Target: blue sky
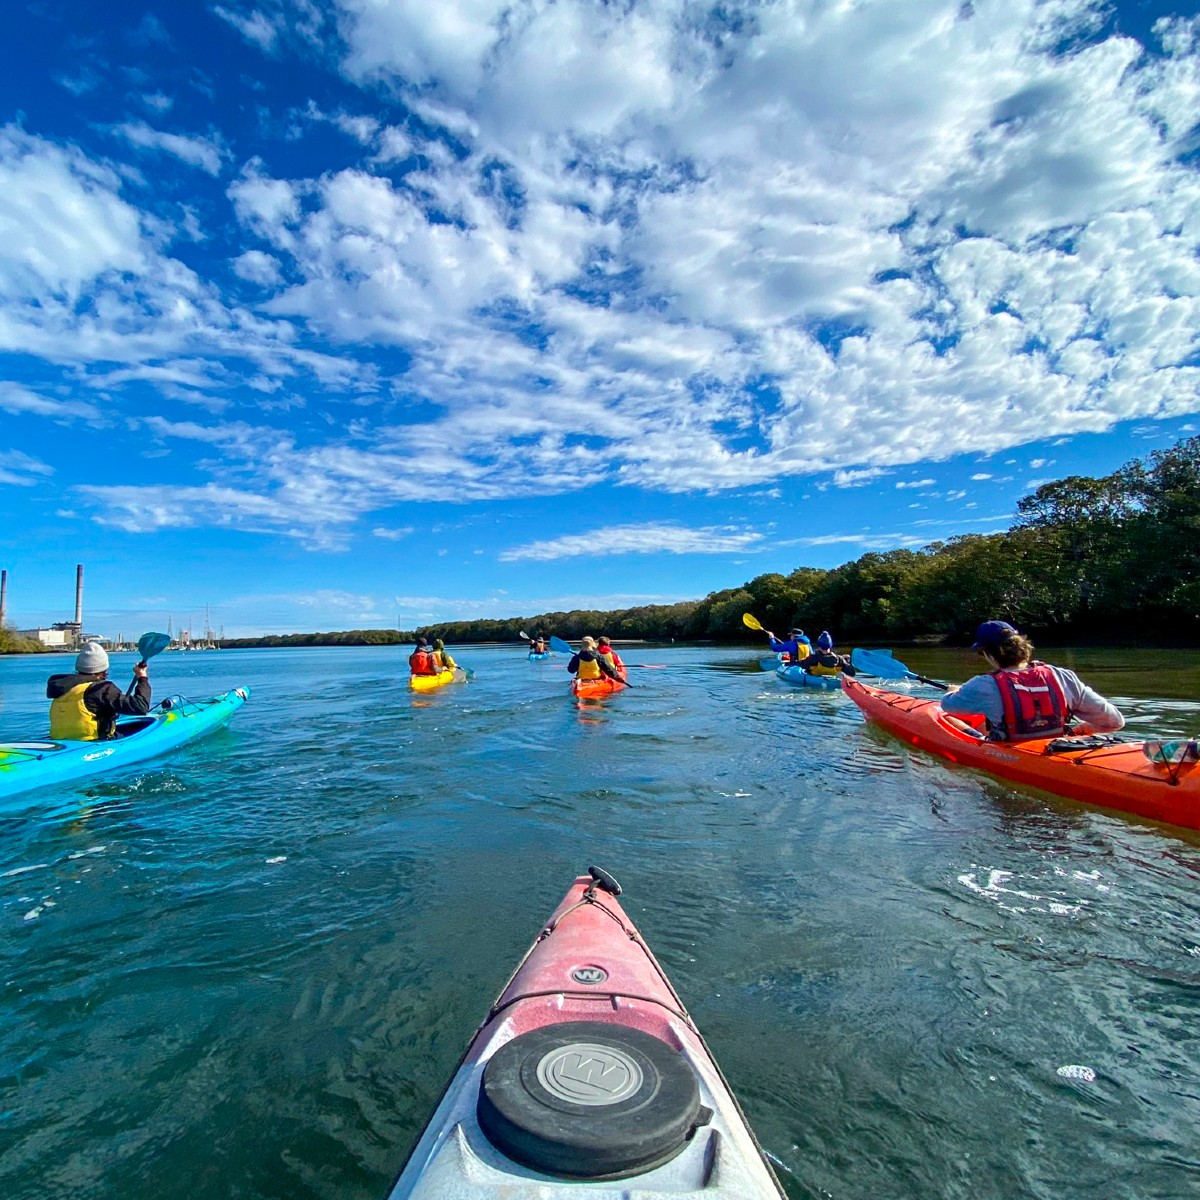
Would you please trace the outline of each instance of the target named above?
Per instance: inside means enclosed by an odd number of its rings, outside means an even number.
[[[9,572],[9,619],[22,628],[72,615],[74,563],[85,563],[87,627],[110,635],[210,618],[228,634],[378,626],[691,599],[762,573],[1007,526],[1019,496],[1046,479],[1104,471],[1200,430],[1200,19],[1167,6],[1065,0],[701,2],[690,0],[271,0],[267,3],[63,5],[40,1],[8,6],[0,86],[0,562]]]

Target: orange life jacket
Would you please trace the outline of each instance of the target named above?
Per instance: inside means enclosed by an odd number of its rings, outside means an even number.
[[[1043,662],[1036,661],[1019,671],[999,670],[992,672],[992,677],[996,680],[1004,710],[1004,733],[1008,741],[1042,737],[1054,737],[1064,732],[1070,713],[1064,690],[1055,672]]]
[[[426,649],[419,649],[410,655],[409,662],[411,672],[415,675],[438,675],[440,669],[434,652]]]

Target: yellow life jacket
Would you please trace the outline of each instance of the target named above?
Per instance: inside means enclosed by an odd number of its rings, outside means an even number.
[[[581,659],[578,665],[577,678],[583,680],[595,680],[601,678],[602,674],[598,661],[594,660],[585,660]]]
[[[841,670],[841,666],[827,666],[818,664],[806,669],[810,674],[822,676],[830,676],[839,674]]]
[[[50,738],[56,740],[100,740],[98,718],[84,705],[84,695],[92,683],[83,683],[75,686],[51,702],[50,713]]]
[[[610,668],[611,667],[615,672],[616,666],[612,652],[597,652]]]
[[[455,669],[457,665],[455,661],[445,650],[440,651],[434,651],[434,657],[438,664],[443,669]]]

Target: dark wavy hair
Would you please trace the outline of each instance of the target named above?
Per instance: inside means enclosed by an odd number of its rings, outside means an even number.
[[[982,648],[1002,668],[1018,667],[1034,658],[1035,648],[1031,640],[1019,633],[1014,631],[1000,641]]]

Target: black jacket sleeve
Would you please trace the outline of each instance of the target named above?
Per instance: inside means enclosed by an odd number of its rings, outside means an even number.
[[[89,689],[85,696],[85,705],[100,718],[114,718],[118,715],[144,715],[149,711],[152,693],[149,680],[138,678],[130,695],[122,692],[118,686],[110,681],[104,681]]]

